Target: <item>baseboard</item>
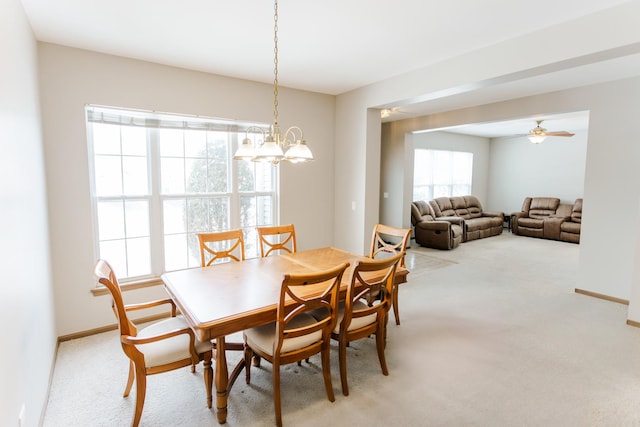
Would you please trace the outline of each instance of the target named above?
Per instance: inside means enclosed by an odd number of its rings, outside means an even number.
[[[631,320],[628,319],[626,322],[627,325],[635,327],[640,327],[640,322]]]
[[[112,324],[105,326],[101,327],[83,331],[58,337],[58,343],[74,339],[81,338],[118,329],[118,324]],[[153,315],[136,319],[131,319],[133,323],[140,324],[165,318],[169,317],[171,315],[168,313],[162,313]]]
[[[575,292],[584,295],[605,300],[625,305],[629,305],[629,300],[619,298],[611,296],[590,291],[584,290],[577,288],[575,288]]]

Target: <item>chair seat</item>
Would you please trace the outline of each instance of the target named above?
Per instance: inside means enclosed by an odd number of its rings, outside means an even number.
[[[152,343],[137,345],[138,350],[144,354],[145,360],[145,366],[148,368],[162,365],[185,359],[190,357],[189,348],[189,335],[182,334],[177,336]],[[159,335],[176,330],[187,328],[189,327],[183,316],[176,316],[153,324],[145,328],[138,331],[137,338],[143,338]],[[195,344],[196,352],[201,353],[211,350],[212,345],[208,342],[202,342],[196,339]]]
[[[275,330],[276,322],[244,330],[244,334],[246,342],[251,348],[257,349],[269,355],[273,355],[273,347],[275,339]],[[295,338],[285,339],[282,346],[281,353],[285,353],[306,347],[322,339],[322,332],[318,331],[311,334]],[[314,317],[306,313],[302,313],[294,318],[287,326],[287,329],[294,329],[300,327],[307,326],[318,322]]]
[[[376,313],[367,316],[354,318],[353,318],[347,330],[350,331],[358,329],[371,324],[375,323],[377,319]],[[341,303],[338,310],[338,318],[336,326],[333,331],[336,335],[340,333],[340,325],[344,316],[344,303]],[[357,301],[353,306],[353,311],[357,311],[359,310],[366,309],[367,305],[361,301]]]

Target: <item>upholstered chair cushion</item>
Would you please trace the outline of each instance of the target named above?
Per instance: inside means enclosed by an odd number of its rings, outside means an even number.
[[[375,313],[364,317],[353,318],[347,330],[350,331],[355,330],[368,325],[375,323],[377,319],[377,315]],[[340,303],[338,313],[338,320],[333,332],[339,335],[340,331],[340,325],[344,316],[344,303]],[[355,311],[364,309],[368,306],[361,301],[354,302],[353,309]]]
[[[270,355],[273,355],[273,347],[276,335],[275,327],[275,323],[263,325],[245,330],[244,333],[248,345],[252,348],[258,349]],[[310,345],[322,339],[322,330],[317,332],[299,337],[285,339],[282,346],[281,353],[287,353]],[[310,314],[302,313],[291,320],[285,329],[293,329],[310,325],[318,321]]]
[[[186,334],[182,334],[174,337],[147,344],[136,345],[137,349],[144,354],[145,364],[147,368],[163,365],[190,357],[189,346],[190,336]],[[176,316],[153,324],[143,329],[138,331],[137,338],[143,338],[157,336],[169,332],[190,327],[182,316]],[[204,352],[210,350],[212,344],[195,341],[196,352]]]

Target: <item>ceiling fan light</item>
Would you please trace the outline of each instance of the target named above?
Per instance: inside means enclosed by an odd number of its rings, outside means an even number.
[[[545,140],[546,139],[546,135],[541,135],[531,134],[533,135],[529,135],[528,138],[532,144],[539,144]]]

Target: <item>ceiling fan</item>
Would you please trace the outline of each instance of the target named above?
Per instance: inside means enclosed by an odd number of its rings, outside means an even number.
[[[543,120],[536,120],[537,126],[529,131],[530,132],[526,135],[531,142],[535,144],[541,143],[546,137],[550,136],[571,137],[576,134],[565,131],[555,131],[549,132],[544,128],[540,126]]]

